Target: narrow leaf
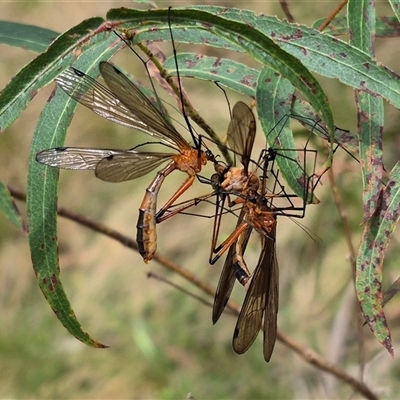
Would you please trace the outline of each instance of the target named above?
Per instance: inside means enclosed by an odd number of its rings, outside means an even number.
[[[397,163],[391,172],[389,181],[385,188],[381,192],[380,200],[376,212],[365,225],[361,244],[359,250],[357,260],[356,286],[357,294],[361,308],[367,323],[379,342],[381,342],[393,357],[393,351],[389,328],[383,310],[384,305],[381,287],[382,285],[382,271],[385,252],[398,222],[400,215],[400,163]]]
[[[185,77],[191,77],[204,80],[217,82],[222,85],[243,94],[255,98],[255,89],[259,71],[243,64],[229,59],[205,56],[205,55],[189,53],[179,53],[176,57],[180,76]],[[170,75],[177,75],[175,57],[171,57],[164,62],[164,67]]]
[[[28,194],[27,198],[29,229],[29,239],[33,264],[38,280],[39,285],[42,291],[57,317],[70,333],[83,342],[94,347],[106,347],[92,339],[87,333],[83,331],[71,307],[60,280],[60,269],[58,264],[57,217],[56,211],[57,205],[58,170],[40,164],[35,161],[35,156],[38,151],[53,147],[61,146],[64,142],[65,135],[77,103],[65,94],[62,90],[58,89],[56,94],[50,98],[43,111],[37,126],[34,136],[31,151],[31,159],[28,178]],[[107,40],[92,47],[81,56],[76,66],[80,69],[93,75],[98,74],[98,61],[109,59],[119,48],[114,46],[115,38],[111,36]]]
[[[269,146],[277,150],[283,149],[284,157],[278,156],[276,160],[281,173],[295,194],[301,198],[305,198],[305,182],[304,171],[301,167],[302,163],[296,164],[291,160],[297,159],[299,154],[296,150],[296,146],[290,126],[290,118],[292,111],[294,88],[290,83],[268,67],[264,67],[260,73],[257,85],[256,98],[259,118]],[[307,202],[314,203],[319,203],[318,199],[311,193],[307,193],[306,198]],[[297,168],[293,168],[295,164]]]
[[[174,37],[177,42],[200,44],[221,47],[225,47],[227,42],[235,44],[236,50],[246,51],[258,61],[262,63],[270,63],[275,54],[270,54],[269,48],[264,41],[254,47],[264,51],[254,55],[249,46],[255,45],[256,37],[266,37],[271,39],[286,51],[300,60],[310,70],[326,77],[338,79],[345,84],[385,99],[396,107],[400,109],[400,77],[396,74],[377,62],[366,53],[347,43],[329,35],[308,27],[281,21],[272,16],[256,15],[252,11],[212,6],[194,6],[184,10],[172,9],[169,15],[166,10],[142,11],[123,9],[112,9],[107,15],[108,19],[131,24],[138,36],[138,40],[142,40],[141,34],[150,30],[151,26],[143,25],[139,26],[139,21],[145,20],[158,22],[157,29],[152,29],[153,41],[158,37],[168,40],[168,14],[174,31]],[[240,34],[243,44],[233,40],[235,28],[240,26],[244,29],[237,31],[236,37]],[[203,34],[191,34],[191,31],[197,31],[199,27],[203,30]],[[184,31],[179,36],[174,24],[179,24],[179,29]],[[320,113],[319,108],[315,107],[317,112],[325,119]],[[224,30],[226,34],[219,34],[220,30]],[[202,20],[211,24],[201,24]]]
[[[231,14],[231,9],[217,9],[226,13],[221,13],[222,17],[216,12],[208,12],[191,8],[184,10],[177,9],[165,10],[140,11],[131,9],[113,9],[106,15],[109,20],[123,20],[125,24],[132,24],[132,29],[138,30],[138,23],[144,19],[162,22],[168,27],[176,24],[199,28],[212,33],[217,37],[225,39],[240,47],[257,61],[267,65],[287,79],[298,89],[315,109],[327,125],[329,134],[333,141],[334,130],[333,117],[325,94],[317,81],[307,68],[296,58],[284,51],[259,29],[249,29],[249,24],[244,24],[237,9],[233,10],[239,22],[225,18]],[[205,7],[204,10],[214,11],[215,7]],[[203,37],[199,35],[199,40]]]
[[[29,50],[36,53],[44,52],[51,42],[59,36],[57,32],[36,26],[5,21],[0,21],[0,43]]]
[[[22,219],[18,209],[9,191],[6,186],[0,181],[0,209],[14,225],[18,228],[22,229],[23,227]]]
[[[65,33],[59,37],[49,46],[47,50],[36,58],[26,66],[15,76],[4,90],[0,93],[0,133],[5,129],[17,118],[40,89],[52,81],[69,65],[75,60],[76,55],[100,41],[104,41],[110,36],[110,32],[99,34],[93,37],[93,30],[100,29],[103,20],[100,18],[93,18],[85,21]],[[75,53],[72,51],[80,47],[80,50]]]
[[[400,20],[400,1],[398,0],[389,0],[389,4],[390,4],[392,9],[395,14],[396,17],[399,22]]]

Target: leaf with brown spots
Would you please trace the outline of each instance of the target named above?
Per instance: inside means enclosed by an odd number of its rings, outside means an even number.
[[[356,286],[357,294],[363,314],[370,328],[376,337],[386,348],[393,357],[393,351],[390,332],[383,309],[382,282],[383,263],[386,250],[399,219],[400,215],[400,163],[397,163],[391,172],[389,181],[385,188],[381,190],[375,214],[369,220],[365,225],[361,244],[359,250],[357,260]]]
[[[73,336],[84,343],[93,347],[101,348],[108,347],[95,340],[86,332],[82,328],[70,304],[60,279],[60,270],[58,256],[57,225],[57,210],[58,170],[47,167],[35,161],[35,156],[38,151],[56,146],[62,146],[71,117],[78,103],[59,90],[51,96],[42,113],[33,138],[29,170],[27,203],[29,228],[29,241],[33,265],[39,285],[47,301],[62,324]],[[115,36],[109,35],[107,40],[99,42],[80,57],[77,67],[86,71],[93,69],[92,73],[98,72],[98,62],[102,59],[109,59],[115,52]]]

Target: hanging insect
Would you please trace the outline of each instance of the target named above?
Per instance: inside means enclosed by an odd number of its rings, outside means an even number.
[[[65,169],[94,170],[97,178],[110,182],[120,182],[135,179],[148,173],[163,163],[168,161],[167,165],[159,171],[147,189],[139,213],[137,240],[140,253],[146,263],[151,260],[156,250],[157,241],[154,215],[157,207],[157,195],[164,180],[173,170],[179,170],[188,174],[188,178],[163,208],[169,208],[180,195],[192,185],[196,175],[208,161],[215,161],[210,150],[202,150],[202,143],[190,129],[194,145],[193,147],[181,136],[165,116],[141,91],[138,87],[113,65],[103,61],[99,65],[100,72],[108,87],[104,86],[86,74],[72,67],[67,70],[56,79],[57,84],[72,98],[103,117],[118,124],[138,130],[157,138],[160,143],[178,152],[172,153],[138,151],[134,149],[126,150],[101,149],[95,148],[60,147],[41,151],[35,156],[38,162],[54,167]]]
[[[234,350],[238,353],[244,353],[254,341],[260,329],[263,318],[266,331],[264,338],[264,356],[266,360],[270,359],[276,338],[276,324],[278,308],[278,267],[275,249],[276,215],[272,208],[270,196],[286,196],[286,194],[267,193],[267,185],[266,172],[260,180],[256,172],[250,171],[251,155],[256,132],[256,120],[251,110],[244,102],[237,102],[232,110],[232,117],[228,127],[227,140],[229,147],[240,160],[243,167],[227,166],[215,162],[216,173],[210,179],[214,189],[212,193],[185,203],[180,207],[155,219],[159,222],[213,196],[217,196],[210,259],[210,264],[215,263],[228,249],[228,254],[219,281],[213,308],[213,323],[218,320],[231,294],[236,278],[244,285],[250,285],[236,326],[233,343]],[[250,274],[243,257],[252,229],[260,233],[262,245],[260,258],[253,275]],[[228,238],[220,245],[216,245],[223,213],[237,205],[242,205],[236,228]],[[262,170],[269,170],[268,165],[277,155],[272,151],[262,153]]]
[[[227,140],[230,148],[241,161],[242,167],[226,166],[215,163],[216,173],[210,178],[214,191],[210,194],[186,203],[179,208],[172,211],[170,215],[180,212],[191,206],[208,199],[212,196],[216,196],[216,205],[210,259],[210,263],[214,264],[227,250],[228,252],[218,284],[213,307],[212,319],[215,324],[222,313],[229,298],[236,280],[248,288],[236,326],[233,339],[233,349],[241,355],[249,348],[257,336],[264,320],[264,357],[266,361],[270,360],[276,339],[279,296],[279,273],[275,246],[276,236],[277,215],[300,217],[304,216],[305,199],[301,207],[295,205],[293,201],[297,196],[286,192],[284,186],[279,182],[278,173],[274,168],[275,157],[286,157],[284,149],[277,151],[271,148],[262,151],[258,162],[251,161],[251,154],[256,131],[255,119],[250,107],[239,101],[233,108],[231,121],[228,128]],[[244,259],[244,253],[253,228],[261,236],[261,253],[256,267],[251,275]],[[242,206],[236,227],[226,240],[217,246],[222,216],[234,208],[237,204]],[[312,182],[312,174],[307,176],[305,165],[301,166],[298,160],[287,157],[289,162],[293,162],[293,167],[300,167],[307,178],[302,178],[305,182],[304,199],[312,198],[313,187]],[[250,163],[262,170],[262,175],[258,176],[256,171],[250,171]],[[276,200],[282,201],[278,206],[273,205]],[[311,151],[315,157],[315,152]]]

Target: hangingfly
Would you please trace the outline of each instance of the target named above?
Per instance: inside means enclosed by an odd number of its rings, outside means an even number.
[[[262,327],[264,332],[263,353],[266,361],[270,360],[276,340],[279,297],[279,272],[276,251],[276,235],[277,215],[290,215],[301,218],[305,213],[290,214],[291,211],[300,211],[292,202],[292,195],[287,193],[278,180],[278,174],[270,174],[276,157],[285,155],[270,148],[262,151],[257,165],[263,170],[260,179],[255,173],[248,170],[255,133],[255,120],[251,109],[243,103],[238,103],[239,108],[234,107],[232,120],[228,130],[228,143],[235,154],[239,154],[243,168],[229,168],[216,174],[213,179],[214,189],[217,194],[216,212],[210,260],[211,264],[215,263],[227,250],[228,252],[219,280],[214,301],[212,316],[213,324],[218,321],[229,299],[236,279],[247,288],[247,292],[235,328],[233,338],[233,349],[239,354],[245,353],[254,341]],[[216,245],[226,198],[228,201],[228,208],[238,205],[242,205],[236,228],[220,245]],[[252,229],[259,233],[261,240],[261,250],[259,260],[254,270],[251,274],[243,257]],[[286,206],[274,206],[275,199],[287,201]],[[309,188],[309,179],[303,179],[306,183],[304,192],[306,198]],[[273,189],[267,189],[267,181],[273,179],[272,185]],[[296,159],[287,159],[292,161],[298,163]],[[235,200],[229,199],[235,195]]]
[[[209,150],[203,151],[200,142],[190,129],[194,145],[193,147],[181,136],[165,116],[141,91],[138,87],[113,65],[102,61],[99,65],[100,72],[108,88],[84,73],[72,67],[61,74],[56,80],[57,84],[71,97],[97,114],[118,124],[138,130],[154,137],[163,144],[177,152],[171,153],[138,151],[134,149],[126,150],[68,147],[61,147],[41,151],[36,156],[36,161],[50,166],[64,169],[93,170],[98,178],[110,182],[120,182],[135,179],[148,173],[167,161],[167,165],[159,171],[147,189],[139,211],[137,238],[139,250],[145,262],[151,260],[155,253],[157,243],[155,215],[157,206],[157,195],[164,180],[172,171],[179,170],[188,174],[188,178],[162,209],[168,209],[181,194],[193,184],[196,175],[208,161],[214,161],[214,157]]]
[[[285,156],[285,148],[277,151],[272,148],[262,150],[258,162],[251,161],[251,154],[256,132],[256,124],[254,114],[244,102],[237,102],[233,108],[227,136],[228,145],[234,153],[235,157],[239,157],[243,167],[229,166],[214,162],[216,173],[207,182],[213,186],[213,192],[184,203],[175,208],[163,210],[163,215],[155,220],[160,222],[191,207],[216,196],[216,207],[210,256],[210,263],[214,264],[227,250],[228,252],[220,277],[214,301],[212,319],[214,324],[218,321],[229,299],[236,279],[248,289],[233,335],[233,349],[241,355],[252,345],[263,325],[264,335],[264,357],[266,361],[270,360],[276,340],[277,330],[277,318],[279,299],[279,274],[275,243],[276,235],[277,216],[280,215],[303,218],[306,199],[311,198],[307,191],[315,189],[311,184],[313,173],[308,177],[305,165],[300,165],[298,160]],[[287,192],[278,179],[278,172],[274,170],[275,157],[286,157],[288,161],[301,168],[304,175],[301,180],[305,182],[303,204],[300,208],[292,200],[298,196]],[[261,237],[261,250],[259,260],[252,274],[244,261],[244,253],[253,228]],[[235,230],[221,244],[217,245],[222,215],[231,212],[235,205],[242,205]],[[261,170],[261,176],[249,168],[251,163]],[[275,207],[275,200],[287,202]],[[299,151],[307,153],[307,148]],[[312,155],[316,156],[315,152],[311,150]],[[293,153],[294,148],[287,152]],[[268,181],[271,185],[267,189]]]

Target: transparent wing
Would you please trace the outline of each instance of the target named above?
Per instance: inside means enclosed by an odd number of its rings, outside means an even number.
[[[249,226],[230,247],[220,276],[213,305],[212,317],[213,325],[217,322],[221,315],[229,299],[233,289],[236,278],[236,272],[234,262],[235,262],[236,248],[236,243],[240,246],[242,254],[244,253],[253,228]],[[242,208],[238,221],[237,226],[241,225],[244,215],[244,209]]]
[[[135,179],[148,173],[173,156],[173,154],[148,152],[132,153],[129,151],[123,151],[103,159],[98,163],[95,173],[98,178],[110,182],[120,182]]]
[[[79,170],[94,170],[101,159],[111,156],[114,154],[118,154],[119,150],[103,149],[77,148],[71,147],[57,147],[39,152],[36,156],[36,161],[43,164],[50,166],[64,169]]]
[[[278,303],[277,273],[277,263],[275,247],[275,242],[262,236],[262,251],[257,266],[253,275],[235,328],[233,340],[233,348],[239,354],[246,352],[257,336],[261,328],[263,315],[265,311],[265,326],[267,330],[264,334],[264,357],[268,362],[272,352],[276,338]],[[267,310],[267,305],[272,308]]]
[[[36,156],[36,161],[50,166],[64,169],[81,170],[96,170],[96,176],[103,180],[111,182],[118,182],[135,179],[146,174],[168,159],[171,158],[172,154],[151,152],[140,152],[132,150],[94,149],[86,148],[60,147],[41,151]]]
[[[111,121],[127,127],[133,128],[160,139],[164,143],[175,148],[179,148],[182,141],[187,144],[184,146],[189,146],[183,138],[177,133],[172,125],[165,118],[164,125],[173,128],[173,133],[169,132],[169,135],[164,135],[166,128],[161,131],[156,130],[157,123],[152,124],[147,120],[143,120],[119,100],[116,94],[89,76],[78,70],[71,67],[62,73],[56,80],[57,84],[71,97],[97,114]],[[151,107],[152,112],[160,118],[164,117],[147,98],[145,104],[142,99],[146,97],[141,93],[140,103],[137,108],[146,107]],[[126,78],[135,89],[136,93],[141,91]],[[178,141],[171,139],[177,137]],[[148,112],[149,116],[152,113]]]
[[[244,103],[239,101],[234,105],[232,112],[232,118],[228,127],[227,138],[229,147],[237,154],[241,156],[241,162],[247,172],[256,133],[256,123],[254,115],[251,109]]]
[[[99,66],[101,74],[110,89],[115,95],[131,112],[131,113],[155,135],[162,139],[166,137],[181,149],[190,149],[189,143],[177,132],[175,128],[144,94],[124,74],[111,64],[107,62],[101,62]]]

